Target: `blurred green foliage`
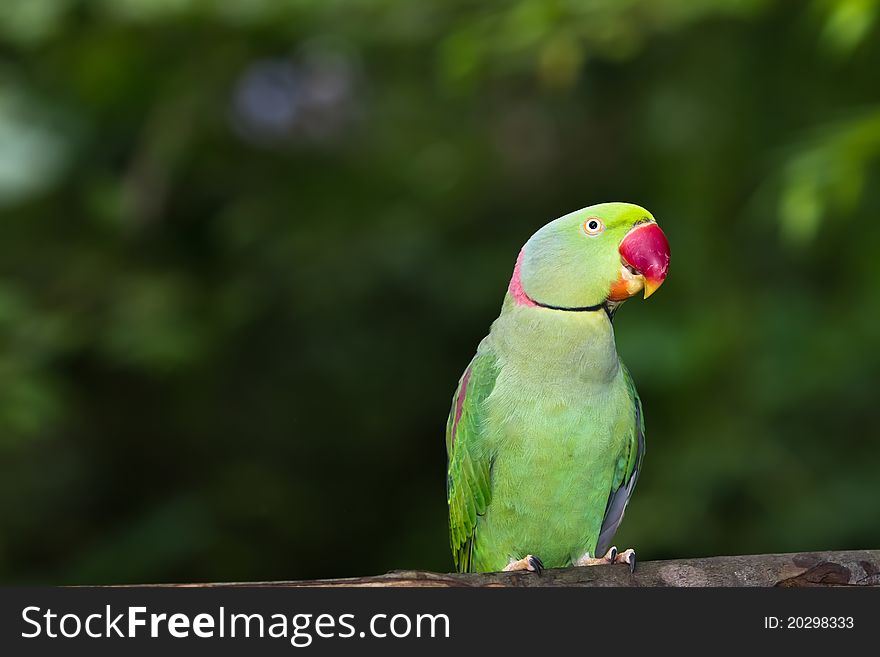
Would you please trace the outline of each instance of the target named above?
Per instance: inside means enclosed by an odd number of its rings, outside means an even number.
[[[879,546],[877,384],[880,367],[880,304],[875,267],[880,256],[880,45],[877,0],[760,1],[628,0],[528,0],[481,4],[456,1],[340,0],[4,0],[0,16],[0,580],[55,583],[279,579],[362,574],[407,567],[447,570],[443,429],[454,385],[498,310],[519,247],[540,224],[571,210],[603,200],[629,200],[653,210],[674,249],[671,276],[656,298],[628,303],[615,321],[620,351],[638,382],[648,422],[648,458],[617,543],[636,546],[641,558]]]

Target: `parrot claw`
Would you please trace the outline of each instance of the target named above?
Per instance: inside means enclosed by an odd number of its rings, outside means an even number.
[[[510,562],[504,569],[505,572],[518,571],[522,571],[523,570],[533,572],[539,575],[544,571],[544,563],[537,557],[530,554],[519,560]]]
[[[543,562],[539,558],[529,554],[527,558],[529,563],[529,570],[535,572],[539,575],[543,572],[544,568]]]
[[[636,555],[634,550],[630,548],[619,554],[615,555],[614,563],[624,563],[628,565],[631,573],[635,571],[636,565]]]

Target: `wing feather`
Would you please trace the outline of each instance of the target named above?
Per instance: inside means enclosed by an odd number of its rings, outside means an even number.
[[[619,477],[615,477],[607,505],[597,544],[596,555],[602,555],[610,548],[615,534],[623,518],[626,507],[634,489],[637,481],[645,451],[645,430],[641,402],[629,371],[621,364],[630,395],[633,413],[633,424],[624,467]]]
[[[447,426],[446,444],[448,461],[447,478],[447,499],[449,508],[450,542],[456,566],[459,572],[469,572],[473,569],[472,554],[478,517],[484,513],[491,498],[490,479],[490,457],[488,453],[485,438],[481,431],[482,405],[494,387],[497,374],[495,357],[490,353],[478,353],[462,376],[455,394]]]

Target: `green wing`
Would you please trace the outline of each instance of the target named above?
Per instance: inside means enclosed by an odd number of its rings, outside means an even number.
[[[645,450],[645,429],[641,403],[632,378],[626,367],[621,363],[625,380],[629,391],[633,417],[632,429],[627,451],[620,462],[621,467],[616,470],[596,548],[596,555],[603,555],[611,545],[614,536],[623,518],[624,512],[636,484]]]
[[[472,555],[478,516],[484,514],[491,497],[490,480],[491,458],[488,453],[485,438],[482,434],[482,405],[494,387],[497,374],[495,357],[490,353],[482,353],[478,353],[463,374],[453,399],[452,407],[447,424],[446,441],[448,462],[447,481],[447,498],[449,509],[450,542],[456,567],[459,572],[470,572],[472,568]]]

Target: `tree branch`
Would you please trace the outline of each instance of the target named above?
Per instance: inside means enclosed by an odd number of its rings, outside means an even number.
[[[880,586],[880,550],[848,551],[713,557],[639,563],[634,574],[624,565],[600,566],[546,570],[541,576],[525,572],[461,574],[444,574],[422,571],[394,571],[383,575],[340,579],[216,584],[172,584],[159,586],[207,587],[218,586],[309,587],[462,587],[561,586],[686,587],[714,586],[783,587],[845,586]]]

